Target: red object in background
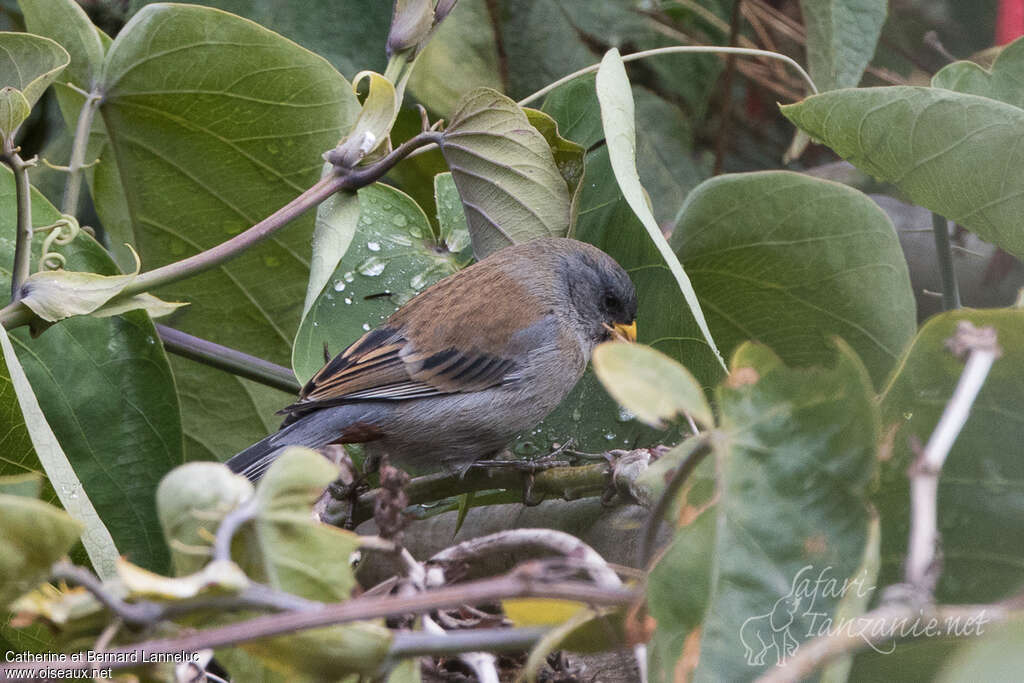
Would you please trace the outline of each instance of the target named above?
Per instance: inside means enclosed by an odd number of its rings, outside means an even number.
[[[1024,34],[1024,0],[1000,0],[997,17],[995,41],[998,46],[1011,42]]]

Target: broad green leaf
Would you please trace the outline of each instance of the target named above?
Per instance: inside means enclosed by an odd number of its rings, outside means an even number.
[[[991,98],[1024,109],[1024,39],[1019,39],[1003,48],[990,70],[969,61],[958,61],[944,67],[933,76],[931,83],[932,87],[944,89]]]
[[[588,150],[605,137],[602,126],[600,108],[595,89],[596,75],[586,75],[577,78],[559,87],[546,97],[540,109],[557,121],[560,134]]]
[[[867,586],[855,582],[870,534],[866,490],[874,474],[878,411],[866,369],[850,348],[839,341],[836,364],[831,368],[791,369],[753,345],[744,345],[732,356],[730,379],[718,389],[722,431],[714,439],[718,480],[715,494],[690,502],[691,485],[683,488],[676,538],[650,574],[647,606],[657,622],[650,660],[652,681],[671,681],[681,658],[697,664],[691,680],[748,680],[777,663],[820,629],[823,619],[833,617],[843,597]],[[696,474],[706,476],[710,467],[701,467]]]
[[[11,421],[7,426],[15,439],[23,441],[14,453],[23,457],[21,465],[26,466],[24,436],[26,431],[35,453],[34,463],[42,466],[66,513],[44,502],[7,495],[0,496],[0,517],[6,524],[0,535],[11,547],[11,555],[2,571],[4,588],[13,583],[21,589],[12,596],[1,590],[0,603],[4,604],[39,581],[42,577],[35,578],[26,586],[15,581],[21,571],[45,572],[54,561],[66,552],[80,536],[96,572],[103,578],[112,575],[118,552],[109,532],[90,501],[48,423],[16,355],[5,329],[0,332],[4,369],[2,380],[14,390],[4,396],[15,404],[5,411]],[[39,534],[54,534],[53,544],[49,545]],[[40,543],[39,555],[31,548]],[[39,566],[29,566],[33,559]]]
[[[611,165],[620,189],[629,206],[643,224],[648,234],[676,281],[704,339],[724,369],[725,364],[713,338],[692,285],[680,262],[669,246],[651,211],[636,168],[636,146],[634,105],[626,72],[618,50],[613,48],[606,53],[597,76],[596,87],[601,109],[602,123],[609,151]]]
[[[1019,679],[1024,663],[1024,620],[1018,618],[999,625],[990,624],[994,616],[981,612],[971,625],[964,620],[963,631],[968,636],[975,636],[965,640],[934,680],[938,683],[955,683],[963,681],[1011,682]]]
[[[108,52],[101,84],[107,94],[100,109],[117,163],[118,180],[132,200],[128,205],[135,243],[147,271],[224,242],[284,205],[316,181],[322,168],[321,153],[333,147],[354,122],[360,107],[348,84],[324,59],[247,20],[216,10],[190,5],[153,5],[143,8],[120,32]],[[309,245],[314,219],[308,214],[239,257],[215,269],[154,292],[166,299],[193,304],[175,314],[174,327],[278,363],[288,360],[309,273]],[[277,428],[272,412],[289,400],[284,394],[177,358],[173,363],[181,398],[189,459],[223,459]],[[95,193],[102,217],[104,193]]]
[[[819,89],[823,91],[857,86],[865,69],[872,59],[887,13],[887,0],[801,0],[800,5],[807,33],[807,58],[810,75]]]
[[[443,277],[457,271],[461,265],[456,255],[437,245],[426,216],[415,202],[399,190],[377,183],[358,191],[360,215],[353,239],[330,279],[304,319],[295,340],[292,362],[296,375],[303,383],[324,364],[324,344],[331,355],[337,354],[367,331],[378,325],[416,294]]]
[[[51,327],[36,339],[29,339],[28,329],[15,330],[10,337],[46,417],[78,478],[50,482],[58,494],[90,499],[115,540],[118,551],[137,564],[159,572],[167,567],[169,556],[161,536],[152,496],[162,475],[182,461],[181,426],[177,400],[167,359],[152,324],[144,312],[136,311],[110,318],[76,317]],[[117,270],[106,251],[86,234],[79,234],[72,243],[58,248],[70,270],[115,276]],[[0,263],[11,263],[14,243],[16,208],[12,174],[0,171],[0,237]],[[54,223],[61,215],[37,193],[32,194],[32,217],[36,227]],[[42,470],[33,457],[10,469],[0,462],[0,473]],[[38,262],[43,235],[37,231],[31,262]],[[0,266],[0,282],[10,283],[10,272]],[[6,297],[8,284],[2,284],[0,297]]]
[[[26,30],[30,33],[51,38],[69,52],[70,61],[63,75],[82,89],[89,90],[99,73],[105,52],[99,29],[93,25],[81,5],[73,0],[17,0],[24,17]]]
[[[713,426],[714,422],[712,412],[701,386],[685,368],[671,358],[648,346],[618,342],[608,342],[598,346],[593,352],[593,363],[596,374],[610,394],[641,421],[657,428],[663,428],[666,421],[687,414],[704,426]]]
[[[834,91],[810,97],[800,103],[781,107],[784,114],[818,141],[822,141],[855,166],[882,181],[892,182],[912,201],[950,219],[1017,256],[1024,257],[1024,235],[1019,218],[1024,212],[1024,175],[1013,170],[1024,166],[1024,151],[1016,143],[1024,133],[1024,110],[992,99],[935,88],[898,86]]]
[[[440,240],[451,253],[456,254],[459,260],[467,264],[472,259],[470,233],[463,206],[450,171],[434,175],[434,192],[438,223],[440,231]]]
[[[12,136],[24,120],[28,118],[31,108],[23,93],[15,88],[8,86],[0,88],[0,135],[7,137]]]
[[[499,91],[503,89],[497,45],[486,0],[459,0],[455,7],[436,31],[427,46],[416,58],[416,65],[408,85],[409,89],[423,105],[435,112],[449,112],[454,110],[463,94],[468,90],[478,87],[489,87]]]
[[[525,114],[512,100],[489,88],[478,88],[465,96],[452,116],[440,146],[454,178],[465,208],[475,255],[479,259],[503,247],[543,236],[565,236],[569,229],[571,199],[545,138],[530,125]]]
[[[34,106],[45,90],[69,64],[70,57],[67,51],[57,43],[46,37],[23,33],[0,32],[0,45],[3,49],[0,53],[0,86],[9,86],[21,91],[30,107]]]
[[[1024,477],[1024,464],[1018,454],[1024,438],[1024,420],[1015,408],[1024,404],[1024,310],[962,310],[936,315],[924,325],[898,365],[882,399],[883,432],[887,443],[876,500],[882,521],[882,584],[899,581],[907,545],[909,512],[909,484],[906,471],[914,459],[912,439],[927,442],[962,373],[964,363],[945,349],[944,341],[952,336],[958,321],[967,320],[978,326],[994,326],[1003,355],[996,361],[971,410],[970,415],[947,458],[940,477],[938,524],[942,539],[943,569],[935,598],[942,603],[981,603],[1001,599],[1020,587],[1019,567],[1024,558],[1024,524],[1021,520],[1019,491],[1015,483]]]
[[[685,265],[723,349],[730,350],[744,340],[760,340],[790,364],[802,365],[825,364],[832,355],[831,337],[839,335],[856,350],[879,387],[915,331],[915,306],[905,260],[890,220],[876,204],[860,192],[838,184],[788,172],[763,172],[720,176],[701,185],[688,198],[670,244]],[[699,378],[707,380],[700,368],[712,365],[708,353],[685,339],[693,336],[692,324],[686,327],[676,320],[675,340],[664,338],[654,346],[687,363]]]
[[[394,3],[384,1],[371,3],[364,0],[307,0],[301,3],[282,3],[275,0],[203,0],[200,4],[216,8],[242,16],[281,34],[325,58],[343,74],[350,76],[365,68],[383,72],[386,63],[385,47]],[[153,4],[154,0],[131,0],[131,11],[138,11],[148,5]]]
[[[4,542],[4,552],[0,554],[0,609],[5,608],[10,602],[46,579],[53,563],[68,552],[83,530],[83,526],[63,511],[40,500],[16,495],[0,494],[0,536]]]

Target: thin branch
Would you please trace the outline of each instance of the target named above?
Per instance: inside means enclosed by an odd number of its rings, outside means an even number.
[[[435,656],[465,652],[483,651],[494,652],[520,652],[532,648],[548,631],[543,628],[482,628],[451,632],[440,635],[425,633],[398,632],[394,636],[388,656],[394,660],[423,656]]]
[[[125,623],[136,625],[153,624],[162,617],[162,610],[158,604],[149,602],[128,603],[113,596],[109,593],[98,578],[90,570],[65,562],[58,562],[51,568],[51,580],[62,581],[83,587],[90,593],[105,607]]]
[[[22,285],[29,276],[33,235],[31,211],[31,189],[28,171],[37,162],[33,159],[26,161],[19,154],[19,148],[14,145],[11,138],[6,138],[3,142],[3,148],[0,160],[11,168],[14,176],[17,211],[17,224],[15,250],[12,268],[11,291],[11,304],[15,304],[19,299]]]
[[[455,607],[465,603],[475,604],[510,598],[534,597],[563,599],[603,606],[627,606],[638,598],[636,592],[623,588],[604,588],[581,582],[546,582],[526,571],[516,571],[501,577],[466,583],[405,597],[381,596],[356,598],[343,603],[327,604],[321,608],[268,615],[209,629],[196,631],[176,637],[146,641],[108,650],[106,666],[118,669],[135,666],[130,660],[143,652],[150,657],[163,653],[190,652],[203,649],[214,648],[321,627],[362,620],[423,613],[442,608]],[[6,664],[0,665],[0,673],[12,667],[34,672],[43,669],[70,671],[87,670],[91,665],[83,653],[79,662],[41,662]],[[479,649],[481,644],[475,644],[469,649]]]
[[[816,671],[837,659],[870,648],[889,653],[898,640],[925,636],[964,637],[981,635],[988,624],[1004,622],[1022,613],[999,604],[981,605],[939,605],[923,610],[907,605],[885,605],[859,617],[854,617],[832,629],[828,633],[801,644],[794,654],[778,666],[765,672],[755,683],[793,683],[807,679]]]
[[[936,246],[937,258],[942,285],[943,310],[950,310],[962,307],[954,266],[947,219],[933,212],[932,217],[932,229]]]
[[[936,560],[939,538],[937,522],[938,479],[945,461],[968,417],[974,402],[995,360],[1001,355],[994,328],[975,328],[969,321],[960,321],[955,334],[947,343],[953,353],[959,356],[967,354],[965,366],[957,385],[925,447],[910,469],[911,525],[905,576],[908,584],[931,595],[939,574]]]
[[[259,510],[258,498],[254,495],[225,515],[218,526],[212,550],[212,560],[217,561],[231,561],[231,545],[235,534],[241,526],[255,518]]]
[[[652,556],[656,537],[662,522],[678,492],[689,477],[700,463],[711,451],[710,437],[705,433],[693,442],[693,449],[683,462],[679,466],[666,486],[665,490],[661,497],[650,513],[639,553],[639,567],[646,567]]]
[[[93,119],[101,97],[100,93],[93,91],[88,94],[79,113],[70,159],[67,169],[68,175],[66,181],[62,204],[62,214],[77,215],[82,179],[81,171],[88,166],[84,163]]]
[[[671,46],[641,51],[622,56],[622,61],[627,62],[665,54],[695,53],[732,54],[743,56],[764,57],[780,60],[793,68],[807,84],[809,91],[813,94],[817,94],[818,90],[810,76],[796,61],[785,55],[775,52],[757,49],[738,47],[712,46]],[[601,67],[600,62],[576,71],[555,81],[518,102],[518,106],[524,106],[546,95],[566,83],[580,76],[597,71]]]
[[[289,369],[231,348],[200,338],[158,323],[156,328],[165,348],[169,352],[250,380],[296,395],[301,387],[293,372]]]

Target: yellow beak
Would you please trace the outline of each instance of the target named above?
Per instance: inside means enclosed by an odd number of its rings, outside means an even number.
[[[630,342],[636,342],[637,336],[637,329],[636,322],[634,321],[628,325],[626,324],[618,323],[614,325],[614,332]]]

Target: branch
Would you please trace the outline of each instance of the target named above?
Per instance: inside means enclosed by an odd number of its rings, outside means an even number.
[[[66,182],[62,203],[62,214],[77,215],[81,185],[82,181],[81,174],[82,169],[86,167],[84,161],[88,145],[93,118],[101,96],[98,92],[93,91],[88,93],[79,113],[70,159],[67,169],[68,175]]]
[[[12,138],[8,138],[3,141],[3,149],[0,159],[11,168],[14,176],[17,210],[17,222],[15,252],[12,268],[11,291],[11,306],[19,300],[22,285],[29,276],[33,233],[31,211],[31,189],[28,171],[37,162],[33,159],[26,161],[18,154],[19,148],[14,146]]]
[[[156,328],[165,348],[169,352],[250,380],[293,394],[298,394],[301,388],[293,372],[289,369],[231,348],[200,338],[158,323]]]
[[[910,469],[911,525],[905,575],[906,583],[930,596],[937,582],[940,571],[936,558],[939,541],[937,522],[937,505],[938,479],[947,456],[969,415],[974,402],[996,358],[1001,355],[994,327],[976,328],[968,321],[959,321],[955,335],[946,344],[956,356],[968,355],[965,366],[958,383],[928,442]]]
[[[961,301],[952,256],[951,246],[947,219],[933,212],[932,217],[932,226],[942,287],[942,293],[943,309],[947,311],[961,307]]]
[[[682,486],[707,454],[711,452],[710,437],[706,434],[692,442],[693,449],[676,470],[667,485],[664,492],[650,513],[640,550],[639,567],[646,567],[651,558],[657,533],[668,510]]]
[[[380,596],[357,598],[343,603],[327,604],[320,608],[267,615],[223,626],[193,632],[177,637],[151,640],[107,650],[109,660],[103,665],[117,669],[135,666],[130,660],[142,653],[152,659],[153,655],[186,652],[219,647],[316,628],[355,621],[429,612],[436,609],[514,598],[531,597],[564,599],[604,606],[627,606],[639,597],[634,591],[622,588],[604,588],[581,582],[547,582],[525,571],[516,571],[501,577],[467,583],[404,597]],[[83,652],[79,661],[0,664],[0,673],[14,667],[33,672],[45,669],[68,671],[81,671],[93,666]],[[472,644],[471,650],[479,649],[479,644]]]

